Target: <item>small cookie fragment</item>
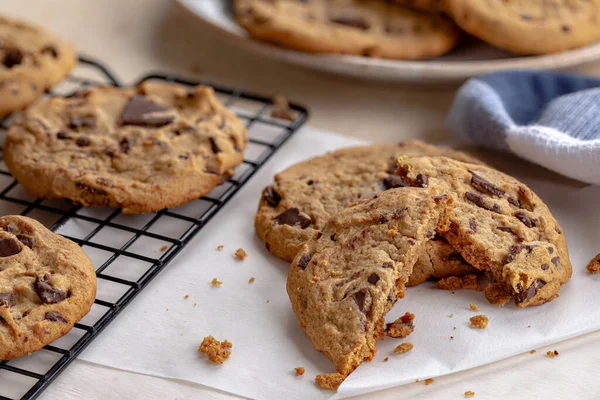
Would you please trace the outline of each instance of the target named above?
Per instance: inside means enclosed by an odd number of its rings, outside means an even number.
[[[292,122],[296,120],[294,116],[293,111],[290,107],[288,101],[285,97],[279,95],[273,96],[273,101],[271,113],[271,117],[276,118],[287,120]]]
[[[206,354],[211,362],[221,364],[229,357],[231,353],[232,343],[226,340],[222,342],[218,341],[212,336],[208,336],[203,339],[201,344],[198,349],[198,352]]]
[[[345,376],[339,373],[328,373],[326,374],[318,374],[315,379],[315,382],[320,388],[330,390],[337,390],[337,389],[345,379]]]
[[[298,367],[294,368],[296,375],[297,376],[301,376],[305,373],[305,369],[302,367]]]
[[[189,297],[190,297],[187,293],[184,297],[185,300],[189,299]]]
[[[533,354],[537,353],[536,352],[536,350],[532,350],[528,353]]]
[[[220,245],[216,247],[217,252],[218,251],[222,251],[224,248],[224,246],[222,245]]]
[[[472,289],[470,290],[482,291],[481,287],[477,281],[477,276],[473,274],[469,274],[462,277],[456,277],[452,276],[447,278],[441,279],[437,282],[438,288],[445,290]]]
[[[389,357],[385,357],[383,361],[386,362],[390,361],[389,360]]]
[[[587,271],[591,274],[595,274],[599,272],[600,272],[600,253],[597,255],[591,260],[587,266]]]
[[[475,316],[470,318],[470,321],[473,327],[480,329],[483,329],[487,327],[489,321],[487,316],[485,315],[477,315]]]
[[[164,245],[160,248],[161,253],[162,252],[165,252],[168,248],[168,246]]]
[[[223,284],[222,283],[222,282],[218,280],[216,279],[218,278],[213,278],[212,282],[211,280],[211,285],[215,287],[217,287]]]
[[[433,383],[434,381],[434,379],[433,378],[429,378],[424,381],[426,386],[427,385],[428,385]]]
[[[242,248],[238,248],[235,253],[235,256],[241,261],[243,261],[248,255]]]
[[[480,309],[476,304],[472,303],[470,303],[470,309],[474,311],[480,311]]]
[[[414,326],[413,322],[415,318],[415,315],[407,311],[403,316],[391,323],[387,323],[386,326],[385,332],[387,336],[395,338],[405,338],[411,334],[414,330]]]
[[[474,397],[475,393],[472,391],[466,391],[464,394],[464,396],[468,398],[473,397]]]
[[[554,358],[560,354],[555,350],[553,351],[549,351],[546,353],[548,357],[553,358]]]
[[[249,283],[253,283],[255,280],[255,278],[253,277],[251,277],[248,282]]]
[[[411,351],[414,347],[414,345],[410,342],[406,342],[399,345],[394,349],[394,353],[397,354],[402,354]]]

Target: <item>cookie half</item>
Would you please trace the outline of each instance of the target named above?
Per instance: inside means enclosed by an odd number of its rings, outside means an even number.
[[[69,240],[50,231],[35,220],[20,216],[6,216],[0,218],[0,360],[7,360],[31,353],[67,334],[75,324],[88,313],[94,301],[96,292],[96,277],[93,265],[81,247]]]
[[[458,41],[459,33],[452,21],[439,14],[426,13],[402,7],[383,0],[344,0],[326,1],[320,0],[308,1],[286,0],[234,0],[234,9],[236,18],[240,25],[247,30],[252,37],[288,48],[313,53],[337,53],[396,59],[421,59],[439,56],[451,50]]]
[[[544,54],[564,51],[585,46],[600,40],[600,2],[596,0],[519,0],[515,1],[497,0],[449,0],[448,11],[459,27],[471,34],[497,47],[519,54]]]
[[[64,79],[70,72],[76,64],[76,54],[72,45],[61,40],[45,30],[20,20],[0,16],[0,117],[7,115],[15,111],[22,109],[35,101],[46,91]]]
[[[22,117],[10,127],[4,147],[5,161],[14,177],[33,195],[43,198],[67,198],[87,206],[121,207],[124,213],[144,213],[177,206],[205,195],[229,177],[230,171],[242,162],[248,139],[244,123],[217,99],[212,88],[201,86],[190,88],[170,83],[147,82],[132,88],[96,87],[71,97],[55,97],[41,101],[25,110]]]

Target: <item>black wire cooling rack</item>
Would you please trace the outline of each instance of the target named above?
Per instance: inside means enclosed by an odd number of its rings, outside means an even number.
[[[77,324],[69,334],[31,355],[8,361],[0,361],[0,400],[33,399],[40,395],[57,377],[102,331],[168,264],[179,252],[280,147],[301,127],[308,117],[307,109],[297,105],[290,105],[296,117],[293,122],[270,117],[272,98],[249,94],[239,89],[229,89],[211,85],[220,99],[246,122],[250,139],[243,164],[238,167],[233,177],[208,195],[183,206],[137,216],[122,215],[119,209],[86,209],[65,200],[41,200],[28,195],[11,176],[3,160],[0,164],[0,213],[5,214],[21,214],[34,218],[79,244],[85,249],[97,268],[98,294],[90,314]],[[97,61],[81,57],[79,65],[74,74],[52,91],[51,95],[63,95],[97,84],[120,86],[120,83],[110,71]],[[142,78],[139,82],[150,80],[173,81],[184,85],[211,84],[207,82],[196,82],[161,74],[152,74]],[[0,121],[0,140],[4,140],[6,129],[11,121],[10,117]],[[160,228],[167,225],[171,226],[166,232]],[[103,299],[103,293],[112,293],[109,297]],[[111,286],[110,292],[102,289],[106,286]],[[74,237],[68,232],[77,232]]]

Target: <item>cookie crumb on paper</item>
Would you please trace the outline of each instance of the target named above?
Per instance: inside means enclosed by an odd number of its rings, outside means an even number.
[[[189,299],[190,295],[189,297],[189,294],[186,294],[184,297],[185,300]]]
[[[475,316],[470,318],[470,321],[473,327],[480,329],[483,329],[487,327],[489,321],[487,316],[485,315],[477,315]]]
[[[476,304],[472,303],[470,303],[470,306],[469,304],[471,310],[476,311],[480,311],[480,309]]]
[[[530,353],[531,354],[535,354],[536,352],[536,350],[530,350],[529,354]]]
[[[162,252],[165,252],[168,248],[168,246],[164,245],[160,248],[161,253]]]
[[[427,385],[428,385],[433,383],[434,381],[434,379],[433,378],[429,378],[424,381],[426,386]]]
[[[469,398],[474,396],[476,394],[472,391],[466,391],[464,394],[465,397]]]
[[[251,277],[248,282],[249,283],[253,283],[255,280],[255,278],[253,277]]]
[[[237,258],[238,259],[242,261],[247,258],[248,254],[241,248],[239,248],[235,251],[235,255]]]
[[[298,367],[294,368],[296,375],[297,376],[301,376],[305,373],[305,369],[302,367]]]
[[[271,117],[276,118],[287,120],[292,122],[296,120],[293,114],[293,110],[290,108],[288,100],[284,97],[280,95],[273,96],[273,101],[271,113]]]
[[[318,374],[315,379],[315,383],[321,388],[329,390],[337,390],[337,389],[345,379],[344,375],[337,373],[329,373],[327,374]]]
[[[397,354],[401,354],[406,353],[412,350],[414,347],[413,343],[409,342],[406,342],[399,345],[394,349],[394,353]]]
[[[229,341],[225,340],[221,342],[217,340],[212,336],[206,336],[203,340],[199,348],[198,347],[198,352],[206,354],[211,362],[221,364],[229,357],[231,353],[232,345]]]
[[[385,332],[387,336],[394,338],[405,338],[411,334],[414,330],[414,326],[413,322],[415,318],[415,315],[407,311],[405,314],[391,323],[386,324]]]
[[[222,251],[224,248],[224,246],[222,245],[220,245],[216,247],[217,252],[218,251]]]
[[[214,288],[215,287],[221,286],[223,282],[222,282],[218,280],[216,279],[218,278],[213,278],[212,282],[211,280],[211,284]]]

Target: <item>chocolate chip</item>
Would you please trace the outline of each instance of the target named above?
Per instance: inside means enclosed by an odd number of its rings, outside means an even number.
[[[438,203],[443,200],[445,200],[449,198],[448,195],[441,195],[439,196],[433,196],[432,199],[437,203]]]
[[[376,285],[380,278],[376,273],[372,273],[368,278],[368,282],[374,285]]]
[[[63,316],[56,312],[46,312],[45,317],[45,319],[53,322],[57,322],[68,323],[67,319],[63,317]]]
[[[209,139],[211,147],[212,152],[215,154],[216,154],[222,151],[221,150],[218,145],[217,143],[217,139],[216,138],[211,136]]]
[[[314,180],[311,179],[307,181],[307,185],[312,186],[314,184]]]
[[[299,259],[298,263],[298,267],[305,269],[308,265],[311,259],[311,255],[309,254],[305,254]]]
[[[520,16],[523,21],[530,21],[534,18],[533,17],[527,14],[521,14]]]
[[[476,221],[472,218],[470,218],[469,221],[469,225],[472,232],[476,232],[477,231],[478,225]]]
[[[43,54],[47,54],[51,55],[55,59],[59,57],[59,53],[57,49],[53,46],[48,44],[41,49],[41,53]]]
[[[549,255],[550,253],[550,255],[554,253],[554,249],[553,247],[549,247],[547,248]]]
[[[64,131],[60,131],[56,133],[57,139],[62,140],[68,139],[70,138],[68,133]]]
[[[330,238],[334,243],[336,240],[336,234],[332,234],[330,237]]]
[[[275,219],[279,225],[291,225],[289,226],[299,225],[303,229],[307,228],[312,222],[311,219],[304,216],[300,214],[299,208],[291,208],[278,215]]]
[[[130,99],[123,111],[119,121],[121,125],[150,126],[148,127],[161,127],[169,124],[174,121],[175,117],[173,114],[164,113],[170,109],[163,105],[157,103],[142,95],[133,95]]]
[[[0,257],[8,257],[20,253],[22,249],[17,240],[10,238],[2,238],[0,241]]]
[[[407,241],[410,246],[413,246],[417,243],[412,239],[408,239]]]
[[[460,253],[456,252],[447,256],[447,260],[450,261],[457,261],[462,263],[466,263],[466,262]]]
[[[531,252],[538,245],[530,244],[517,244],[519,245],[514,245],[509,249],[509,253],[506,260],[505,264],[511,263],[516,257],[516,256],[524,250]]]
[[[87,184],[80,182],[76,182],[75,185],[77,188],[85,191],[91,194],[96,195],[105,195],[109,194],[105,190],[97,188],[95,188]]]
[[[529,228],[536,227],[535,220],[530,218],[527,214],[521,211],[514,213],[514,216],[518,219],[525,225]]]
[[[95,126],[96,122],[96,118],[92,116],[83,117],[73,116],[70,119],[69,127],[72,129],[75,129],[83,127],[84,128],[91,128]]]
[[[116,152],[116,147],[112,145],[109,145],[104,148],[104,152],[110,157],[114,157],[114,156]]]
[[[317,233],[317,237],[316,238],[317,240],[321,238],[323,233],[320,231]]]
[[[543,263],[541,266],[541,269],[545,271],[549,269],[550,268],[548,264],[547,263]]]
[[[17,237],[19,241],[29,248],[33,248],[36,242],[36,238],[34,237],[27,236],[23,235],[18,235]]]
[[[15,306],[16,304],[16,300],[13,294],[11,293],[0,293],[0,306],[11,307]]]
[[[560,265],[560,258],[558,257],[553,257],[551,260],[552,263],[557,267],[561,266]]]
[[[35,282],[34,289],[43,304],[55,304],[66,299],[68,296],[68,292],[55,288],[47,282],[43,280],[38,277]]]
[[[27,309],[27,310],[23,312],[22,317],[23,318],[27,317],[32,311],[32,309]]]
[[[468,171],[471,173],[472,177],[471,185],[476,189],[481,192],[486,193],[500,197],[502,197],[505,193],[505,191],[497,187],[493,184],[485,179],[479,176],[472,171]]]
[[[427,187],[428,183],[428,179],[427,175],[422,174],[418,174],[416,177],[416,183],[421,187]]]
[[[281,197],[278,192],[274,190],[272,186],[267,186],[263,191],[263,198],[267,203],[269,206],[273,207],[277,207],[281,201]]]
[[[470,192],[466,192],[468,193],[465,193],[465,198],[479,207],[496,213],[501,213],[501,211],[499,205],[495,204],[492,206],[487,205],[484,200],[484,199],[481,195],[474,193]]]
[[[384,214],[380,214],[379,222],[383,224],[384,223],[388,221],[388,219],[386,215]]]
[[[76,141],[77,146],[82,147],[88,146],[90,143],[90,139],[86,136],[80,136]]]
[[[571,31],[571,27],[567,25],[563,25],[561,28],[561,30],[565,33],[569,33]]]
[[[499,226],[495,228],[501,231],[510,233],[514,233],[511,227],[503,226]]]
[[[523,302],[532,298],[537,294],[538,290],[544,286],[545,284],[546,283],[540,280],[535,280],[530,287],[526,290],[521,292],[514,295],[515,302],[518,304],[523,303]]]
[[[6,51],[2,61],[2,64],[9,69],[13,67],[22,63],[24,57],[24,53],[20,49],[14,48],[10,48],[6,50]]]
[[[352,297],[360,311],[366,314],[365,309],[366,305],[366,301],[368,292],[367,289],[361,289],[361,290],[353,294]]]
[[[124,138],[122,138],[119,143],[119,146],[122,152],[126,154],[134,147],[136,143],[134,139]]]
[[[384,179],[383,178],[383,183],[386,189],[390,189],[394,188],[410,186],[403,182],[403,181],[401,177],[396,175],[387,175],[389,176]]]
[[[391,262],[384,262],[382,265],[383,268],[389,269],[393,269],[393,263]]]
[[[560,228],[556,227],[555,228],[555,232],[560,235],[561,233],[562,235],[562,232]]]
[[[336,16],[329,17],[331,22],[348,26],[363,30],[366,30],[370,28],[370,24],[364,19],[358,16],[348,15],[340,15]]]
[[[510,195],[507,199],[507,201],[511,204],[516,207],[521,207],[521,204],[519,200],[511,196]]]

